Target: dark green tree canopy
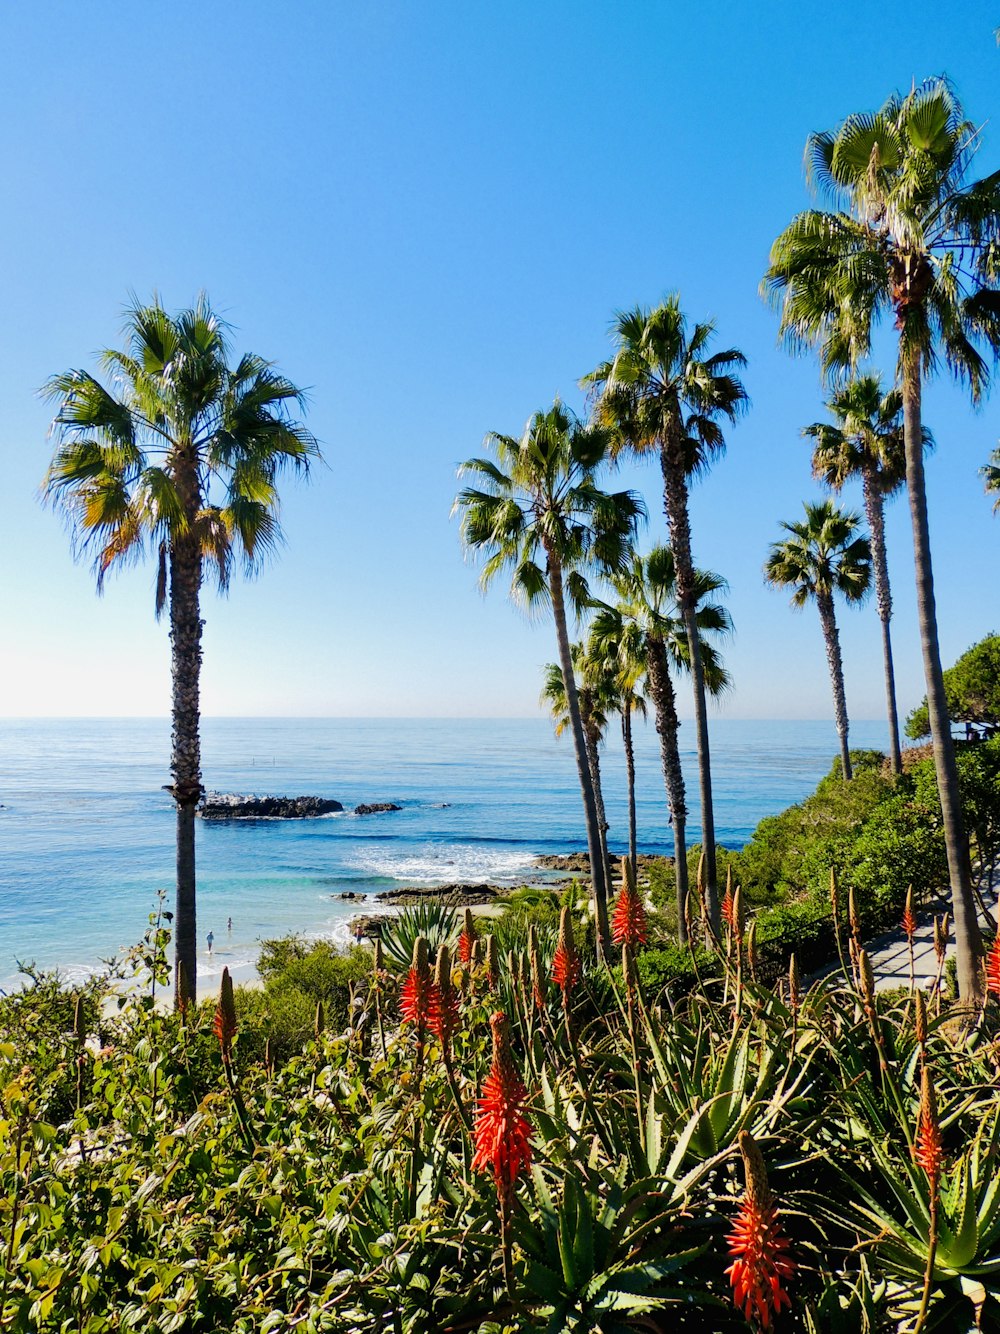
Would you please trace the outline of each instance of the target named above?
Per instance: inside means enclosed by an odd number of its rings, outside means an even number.
[[[991,633],[969,648],[944,675],[944,679],[949,716],[953,722],[981,724],[992,726],[1000,725],[1000,635]],[[919,706],[908,716],[905,726],[906,736],[919,741],[930,733],[926,696]]]

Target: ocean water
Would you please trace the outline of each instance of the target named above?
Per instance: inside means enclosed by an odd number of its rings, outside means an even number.
[[[370,894],[395,886],[469,880],[516,883],[531,873],[534,854],[585,850],[580,796],[570,738],[555,740],[547,720],[204,719],[203,778],[208,789],[243,793],[326,796],[342,801],[346,812],[308,821],[197,822],[199,977],[204,986],[227,964],[238,978],[252,974],[258,941],[292,931],[347,940],[349,919],[365,906],[335,897],[346,890]],[[72,981],[141,937],[158,890],[172,887],[174,816],[168,793],[169,723],[164,719],[0,720],[0,989],[17,985],[19,960],[59,969]],[[833,723],[722,720],[711,723],[717,836],[724,845],[741,846],[760,819],[806,796],[837,754]],[[638,828],[641,851],[672,852],[655,730],[636,722]],[[627,850],[625,773],[620,734],[610,732],[602,762],[612,849]],[[694,728],[688,723],[681,731],[692,840],[699,838]],[[852,725],[852,746],[885,748],[885,724],[861,721]],[[361,818],[350,813],[357,803],[395,801],[402,811]],[[210,929],[216,940],[211,958],[204,943]]]

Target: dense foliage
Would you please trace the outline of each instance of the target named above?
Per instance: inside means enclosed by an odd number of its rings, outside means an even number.
[[[968,723],[991,728],[1000,726],[1000,635],[990,634],[970,647],[943,675],[949,716],[953,723]],[[931,732],[926,698],[908,715],[905,726],[907,735],[917,741]]]
[[[0,1326],[15,1331],[385,1331],[598,1331],[736,1330],[774,1319],[780,1328],[821,1331],[909,1329],[926,1296],[927,1329],[1000,1328],[1000,1123],[992,1011],[964,1038],[925,997],[875,998],[864,958],[851,986],[800,988],[797,968],[777,987],[765,985],[737,913],[718,961],[722,973],[685,998],[651,993],[637,981],[627,945],[618,985],[578,954],[565,909],[558,942],[497,955],[474,943],[468,964],[453,968],[446,944],[434,963],[421,937],[401,992],[412,1022],[400,1024],[400,975],[370,969],[359,1006],[342,1032],[318,1030],[286,1064],[246,1054],[246,993],[222,998],[214,1014],[166,1015],[143,993],[103,1016],[92,988],[81,1007],[46,977],[0,1008]],[[161,978],[167,970],[163,930],[150,939],[145,965]]]

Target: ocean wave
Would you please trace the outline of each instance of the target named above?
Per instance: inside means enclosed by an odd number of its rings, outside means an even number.
[[[413,846],[398,852],[373,848],[361,852],[353,858],[353,865],[364,874],[412,883],[431,884],[458,881],[487,881],[503,883],[515,883],[532,871],[533,854],[519,848],[486,850],[487,840],[458,844],[428,844]]]

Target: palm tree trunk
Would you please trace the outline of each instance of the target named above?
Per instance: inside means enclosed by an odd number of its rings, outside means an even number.
[[[930,726],[947,853],[955,935],[958,989],[961,1002],[972,1009],[980,1003],[982,992],[980,972],[981,942],[973,897],[969,848],[964,829],[957,769],[942,672],[937,630],[923,457],[921,361],[918,352],[912,352],[903,365],[904,430],[907,486],[913,532],[918,614]]]
[[[656,729],[660,738],[661,757],[667,798],[673,827],[678,938],[681,944],[687,944],[688,881],[686,837],[686,804],[684,780],[680,762],[678,739],[679,722],[676,711],[675,696],[663,641],[651,636],[647,640],[647,676],[655,713]]]
[[[890,760],[893,773],[899,775],[902,769],[890,626],[892,611],[891,591],[887,563],[884,527],[884,496],[879,486],[877,477],[869,467],[863,471],[864,502],[870,531],[872,562],[878,614],[881,622],[886,698],[890,740]]]
[[[197,541],[182,535],[170,545],[170,623],[172,690],[172,719],[171,792],[176,804],[176,895],[174,928],[176,968],[175,1003],[178,1007],[197,1001],[197,944],[195,840],[195,810],[202,794],[200,762],[200,686],[202,621],[200,615],[201,559]]]
[[[593,788],[601,840],[602,852],[605,866],[610,867],[608,852],[607,835],[609,827],[607,820],[602,785],[599,754],[599,739],[585,725],[584,732],[589,766]],[[610,892],[610,869],[608,884]]]
[[[547,551],[549,586],[556,631],[559,658],[565,686],[567,707],[570,718],[576,760],[584,808],[597,936],[598,955],[603,959],[609,943],[607,877],[595,797],[582,723],[566,616],[561,563],[553,551]]]
[[[627,776],[629,857],[633,873],[637,875],[637,839],[635,785],[635,766],[631,719],[632,710],[630,700],[626,697],[622,702],[622,730]]]
[[[853,776],[849,752],[848,720],[841,651],[832,595],[828,592],[817,592],[816,597],[829,667],[834,700],[835,720],[840,743],[840,751],[844,781],[850,781]]]
[[[665,509],[676,570],[677,601],[686,631],[693,688],[698,759],[706,906],[710,929],[718,939],[721,934],[721,916],[717,885],[715,833],[706,693],[700,641],[696,618],[696,597],[683,451],[680,440],[669,440],[660,450]]]

